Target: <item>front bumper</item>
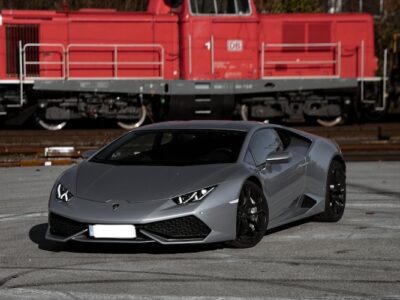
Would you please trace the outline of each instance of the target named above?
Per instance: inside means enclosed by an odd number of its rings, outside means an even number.
[[[67,242],[72,240],[82,242],[101,242],[105,243],[109,242],[116,243],[146,243],[157,242],[161,244],[175,244],[202,243],[211,234],[211,229],[202,221],[192,215],[155,222],[143,224],[134,224],[137,231],[137,237],[134,239],[95,239],[89,236],[89,232],[88,228],[90,224],[77,221],[54,214],[49,214],[49,226],[46,235],[46,239],[59,242]]]
[[[61,242],[76,241],[84,242],[143,243],[157,242],[163,244],[197,244],[221,242],[234,240],[236,235],[237,200],[241,185],[241,182],[228,182],[221,184],[204,200],[184,205],[178,205],[170,199],[130,202],[126,200],[116,200],[112,199],[103,202],[85,199],[75,196],[67,203],[57,199],[54,190],[50,196],[49,207],[49,228],[45,239]],[[138,237],[134,239],[99,239],[91,238],[88,233],[88,226],[96,224],[113,225],[135,225]],[[58,219],[58,223],[62,228],[57,228],[52,219],[55,215]]]

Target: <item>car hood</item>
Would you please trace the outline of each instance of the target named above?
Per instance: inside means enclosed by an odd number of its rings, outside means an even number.
[[[179,166],[175,167],[167,166],[129,166],[113,165],[89,162],[82,162],[77,170],[76,181],[76,196],[83,199],[101,202],[106,202],[111,200],[126,201],[130,203],[137,203],[156,200],[167,199],[206,187],[220,183],[233,175],[238,168],[237,164],[185,166]]]

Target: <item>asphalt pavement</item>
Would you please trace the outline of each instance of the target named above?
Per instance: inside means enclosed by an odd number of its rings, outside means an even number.
[[[269,232],[257,247],[249,249],[235,249],[219,246],[178,246],[170,247],[155,245],[138,246],[128,245],[73,244],[62,246],[45,241],[44,236],[47,225],[47,201],[52,184],[65,167],[16,168],[0,169],[0,299],[147,299],[245,299],[400,299],[400,162],[348,163],[348,200],[344,218],[338,223],[320,223],[307,220]]]

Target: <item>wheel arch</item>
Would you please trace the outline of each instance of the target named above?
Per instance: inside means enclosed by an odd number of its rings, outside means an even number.
[[[326,184],[328,176],[329,168],[332,162],[333,161],[337,161],[345,167],[345,161],[340,151],[338,146],[333,142],[323,138],[315,138],[313,142],[312,146],[308,154],[310,161],[307,167],[306,174],[306,179],[305,194],[311,195],[322,202],[322,199],[325,199],[326,195]],[[319,208],[316,208],[317,211],[320,210],[322,211],[325,207],[321,205]]]
[[[341,163],[343,167],[345,172],[346,172],[346,163],[342,155],[338,154],[337,154],[335,155],[334,155],[331,161],[331,163],[334,161],[336,161],[340,163],[340,165]]]
[[[270,219],[270,215],[268,199],[266,194],[265,193],[263,185],[261,181],[257,176],[253,175],[249,177],[248,177],[245,182],[249,181],[255,184],[260,188],[264,195],[265,202],[267,211],[268,222],[269,224]]]
[[[252,182],[258,186],[263,190],[263,186],[259,178],[255,176],[251,176],[247,178],[246,181],[248,181]]]

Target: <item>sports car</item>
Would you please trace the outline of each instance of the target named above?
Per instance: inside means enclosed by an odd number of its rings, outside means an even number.
[[[95,152],[85,154],[86,159],[67,170],[57,179],[51,193],[49,203],[49,223],[46,239],[61,242],[75,241],[86,242],[193,244],[228,242],[234,247],[243,248],[255,246],[264,236],[267,230],[302,219],[314,216],[319,221],[334,222],[340,220],[345,210],[346,192],[345,162],[337,144],[327,139],[286,127],[255,122],[229,121],[184,121],[153,124],[133,130]]]

